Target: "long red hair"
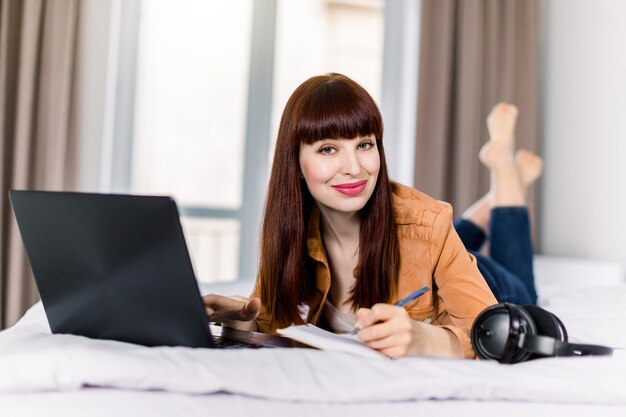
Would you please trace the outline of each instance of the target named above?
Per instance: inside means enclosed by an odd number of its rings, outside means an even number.
[[[312,207],[315,203],[304,181],[299,175],[299,152],[301,143],[310,144],[323,139],[349,139],[371,135],[375,137],[380,157],[380,170],[374,192],[361,212],[359,259],[355,274],[355,283],[350,292],[349,301],[354,309],[371,306],[379,302],[388,302],[396,285],[399,260],[399,249],[395,219],[382,141],[383,125],[380,111],[367,91],[354,81],[340,74],[328,74],[310,78],[298,87],[288,100],[281,119],[265,206],[260,249],[260,268],[257,282],[264,307],[271,318],[272,328],[286,326],[300,321],[300,307],[314,297],[316,290],[316,272],[315,261],[309,258],[307,248],[307,227]]]

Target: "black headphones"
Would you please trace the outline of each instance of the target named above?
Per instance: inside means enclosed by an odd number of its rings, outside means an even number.
[[[511,364],[542,357],[567,356],[605,355],[612,355],[613,349],[605,346],[568,343],[568,336],[565,327],[559,318],[553,314],[535,305],[526,305],[522,306],[506,303],[502,303],[490,307],[482,311],[476,319],[471,329],[471,339],[474,350],[480,359],[493,359],[503,363]]]

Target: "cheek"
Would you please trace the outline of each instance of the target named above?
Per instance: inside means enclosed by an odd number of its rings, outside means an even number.
[[[369,155],[368,155],[367,159],[363,162],[363,166],[371,176],[377,176],[380,170],[380,158],[378,152],[376,152]]]
[[[334,173],[332,163],[326,162],[306,160],[301,162],[301,170],[303,175],[308,183],[312,182],[316,183],[325,182],[331,179]]]

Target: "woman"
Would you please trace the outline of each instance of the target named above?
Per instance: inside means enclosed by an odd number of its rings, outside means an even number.
[[[255,291],[249,301],[213,295],[204,296],[207,313],[215,321],[248,320],[249,328],[269,332],[294,324],[313,323],[338,332],[350,331],[355,326],[359,329],[358,336],[367,345],[389,356],[422,355],[473,358],[474,354],[469,338],[469,331],[476,316],[496,300],[478,269],[475,257],[468,253],[452,225],[452,208],[410,188],[389,181],[384,154],[381,115],[370,95],[355,82],[338,73],[312,77],[296,89],[286,105],[280,125],[264,215],[260,249],[260,266]],[[432,290],[403,308],[392,305],[425,284]]]

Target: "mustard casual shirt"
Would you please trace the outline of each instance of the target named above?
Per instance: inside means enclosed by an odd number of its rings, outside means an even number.
[[[452,209],[449,204],[435,200],[420,191],[392,182],[392,195],[397,224],[400,254],[399,276],[397,290],[387,302],[391,304],[409,295],[424,284],[430,286],[431,290],[405,307],[410,317],[415,320],[428,322],[452,332],[458,339],[463,349],[465,358],[474,358],[475,354],[472,348],[469,335],[473,321],[483,309],[497,302],[478,269],[475,257],[467,252],[452,224]],[[305,322],[316,324],[320,321],[323,309],[330,287],[330,268],[321,237],[319,222],[319,210],[313,208],[309,222],[307,242],[309,256],[316,261],[317,294],[309,304]],[[262,307],[257,322],[260,330],[269,333],[275,332],[265,311]],[[260,296],[257,288],[254,295]]]

